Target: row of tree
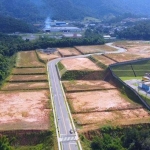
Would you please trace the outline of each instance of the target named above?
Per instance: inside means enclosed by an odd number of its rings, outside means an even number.
[[[11,67],[14,61],[14,57],[13,56],[16,52],[20,51],[24,51],[37,49],[51,47],[70,47],[80,45],[91,45],[100,44],[104,44],[104,41],[102,37],[86,37],[79,39],[70,39],[66,38],[62,39],[53,39],[45,37],[41,37],[37,40],[33,41],[25,40],[27,41],[22,40],[22,38],[18,36],[16,36],[0,34],[0,84],[6,78],[9,73]]]
[[[11,33],[18,32],[27,33],[31,33],[36,31],[36,28],[31,25],[30,25],[25,22],[18,19],[13,18],[9,17],[6,17],[2,15],[0,15],[0,32],[5,33]]]
[[[106,129],[106,128],[102,131],[101,132],[101,137],[95,136],[92,141],[91,144],[91,146],[92,150],[150,150],[150,133],[149,124],[147,127],[143,127],[141,126],[140,128],[135,127],[131,127],[120,129],[114,129],[116,130],[109,128]]]
[[[118,37],[119,38],[124,39],[139,40],[150,40],[150,21],[146,21],[138,23],[137,24],[131,27],[125,29],[121,31],[117,32],[116,33]]]

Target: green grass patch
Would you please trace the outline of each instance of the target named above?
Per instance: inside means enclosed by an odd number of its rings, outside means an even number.
[[[141,95],[140,93],[140,95],[146,102],[150,107],[150,98],[145,95]]]
[[[61,62],[58,62],[58,65],[57,63],[59,71],[63,70],[65,67]]]
[[[135,77],[134,72],[131,70],[113,70],[113,73],[119,77],[126,77],[124,76],[129,77]]]
[[[139,79],[142,80],[142,77],[140,76],[136,77],[121,77],[119,78],[123,81],[135,79]]]
[[[45,64],[41,63],[38,59],[35,51],[25,51],[21,52],[18,52],[17,55],[16,67],[29,67],[27,68],[32,67],[45,67]]]
[[[12,74],[17,75],[31,75],[42,74],[46,74],[46,69],[44,68],[14,68],[12,72]]]
[[[103,69],[107,69],[107,66],[106,65],[102,63],[94,57],[92,56],[90,56],[89,59],[93,62],[99,67]]]
[[[105,72],[106,71],[85,71],[74,70],[70,71],[66,71],[61,77],[62,80],[86,80],[84,79],[89,80],[98,80],[103,79]]]
[[[10,144],[12,148],[12,150],[53,150],[54,144],[53,136],[53,132],[51,131],[43,131],[37,130],[33,131],[27,130],[21,131],[20,129],[19,131],[15,130],[16,131],[6,131],[2,132],[2,135],[6,135],[9,140]]]

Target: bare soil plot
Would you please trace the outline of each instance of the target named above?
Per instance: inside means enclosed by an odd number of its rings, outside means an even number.
[[[59,51],[52,53],[54,54],[49,54],[49,55],[38,51],[37,52],[39,56],[42,60],[47,61],[55,59],[60,57],[59,53],[57,52]]]
[[[120,110],[129,108],[134,108],[140,105],[134,103],[130,100],[124,97],[120,93],[118,90],[114,89],[114,90],[97,91],[87,92],[69,93],[67,95],[68,101],[72,108],[75,113],[88,112],[109,111],[112,110]]]
[[[65,59],[60,62],[65,66],[65,68],[68,70],[96,70],[94,71],[99,70],[103,70],[97,66],[92,61],[87,58],[75,58],[73,59]]]
[[[93,57],[97,60],[104,64],[108,66],[111,64],[117,63],[116,62],[102,55],[93,55],[95,56],[91,56]]]
[[[126,49],[127,49],[127,52],[126,53],[138,55],[140,55],[141,58],[145,58],[149,56],[150,54],[150,42],[144,41],[119,41],[121,42],[116,42],[113,44],[119,47],[122,47]]]
[[[143,58],[141,56],[136,54],[130,53],[121,53],[119,54],[104,54],[107,56],[117,61],[117,62],[121,62],[133,60]]]
[[[22,83],[7,83],[3,86],[2,90],[12,91],[13,90],[27,90],[42,89],[48,89],[49,88],[48,83],[49,82],[26,82]]]
[[[49,106],[48,91],[41,91],[35,92],[37,91],[34,91],[30,92],[0,92],[0,130],[6,130],[29,129],[36,129],[45,130],[49,129],[50,126],[49,121],[50,110]]]
[[[12,74],[46,74],[46,69],[44,68],[14,68]]]
[[[16,67],[44,67],[44,64],[40,62],[39,61],[35,52],[36,51],[26,51],[22,52],[18,52],[17,59]]]
[[[150,53],[150,43],[149,46],[136,46],[132,48],[128,48],[127,54],[128,53],[136,54],[140,55],[141,58],[145,58],[149,57]]]
[[[150,42],[144,41],[118,41],[113,44],[113,45],[127,49],[135,47],[144,46],[150,46]]]
[[[80,52],[84,54],[95,53],[103,52],[110,51],[116,51],[116,49],[106,45],[96,45],[92,46],[76,46],[75,48],[79,50]]]
[[[118,111],[104,112],[85,113],[77,114],[73,114],[73,117],[77,124],[82,126],[83,128],[79,129],[81,130],[81,132],[88,130],[96,129],[105,125],[129,125],[143,123],[150,123],[150,116],[149,112],[148,112],[142,108],[139,109],[127,110]]]
[[[59,52],[63,57],[68,56],[72,56],[81,55],[81,53],[74,48],[68,47],[66,48],[59,48],[58,50]]]
[[[11,75],[8,80],[8,81],[13,82],[18,82],[31,81],[47,81],[47,76],[45,75]]]
[[[63,85],[66,91],[68,92],[72,92],[77,91],[75,92],[82,91],[88,91],[92,90],[90,91],[97,90],[115,89],[117,87],[115,87],[109,83],[108,82],[97,80],[99,81],[90,81],[80,80],[76,80],[74,81],[63,81]]]

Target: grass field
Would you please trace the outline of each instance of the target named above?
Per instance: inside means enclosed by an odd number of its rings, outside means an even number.
[[[107,51],[115,51],[116,49],[106,45],[96,45],[92,46],[76,46],[75,48],[77,49],[83,54],[98,53],[102,52],[103,53]]]
[[[58,50],[60,54],[64,57],[68,56],[72,56],[81,55],[81,53],[74,48],[70,47],[66,47],[68,48],[59,48]]]
[[[102,55],[95,55],[93,56],[92,57],[104,64],[108,66],[111,64],[114,64],[116,62]]]
[[[37,51],[37,53],[41,60],[46,61],[46,62],[60,57],[60,54],[57,52],[59,51],[57,51],[52,54],[48,54],[50,55],[40,52],[41,51]]]
[[[34,81],[47,81],[48,80],[46,75],[13,75],[9,77],[8,81],[11,82],[22,82],[29,81],[27,82]]]
[[[39,67],[44,68],[45,65],[43,63],[39,62],[39,61],[35,52],[36,51],[26,51],[22,52],[18,52],[16,64],[16,67],[37,67],[38,68]]]
[[[32,74],[46,74],[46,69],[44,68],[14,68],[12,72],[12,74],[19,75]]]
[[[138,76],[140,77],[120,77],[121,80],[126,81],[127,80],[138,79],[142,80],[142,77]]]
[[[142,60],[142,61],[134,63],[132,63],[125,65],[120,65],[112,67],[113,71],[117,76],[122,77],[134,77],[138,76],[137,77],[141,76],[141,77],[145,75],[145,73],[150,73],[150,60]]]

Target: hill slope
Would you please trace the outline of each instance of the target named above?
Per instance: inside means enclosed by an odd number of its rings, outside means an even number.
[[[130,13],[134,13],[142,15],[149,15],[150,17],[150,4],[148,0],[142,0],[144,1],[138,0],[108,0],[93,0],[95,1],[87,0],[82,0],[84,1],[78,0],[28,0],[24,1],[16,0],[9,0],[9,4],[7,0],[0,0],[0,14],[7,15],[13,17],[20,18],[27,21],[34,21],[32,22],[44,20],[48,15],[49,17],[56,19],[80,19],[86,16],[96,17],[100,18],[106,15],[117,15],[130,12]]]

